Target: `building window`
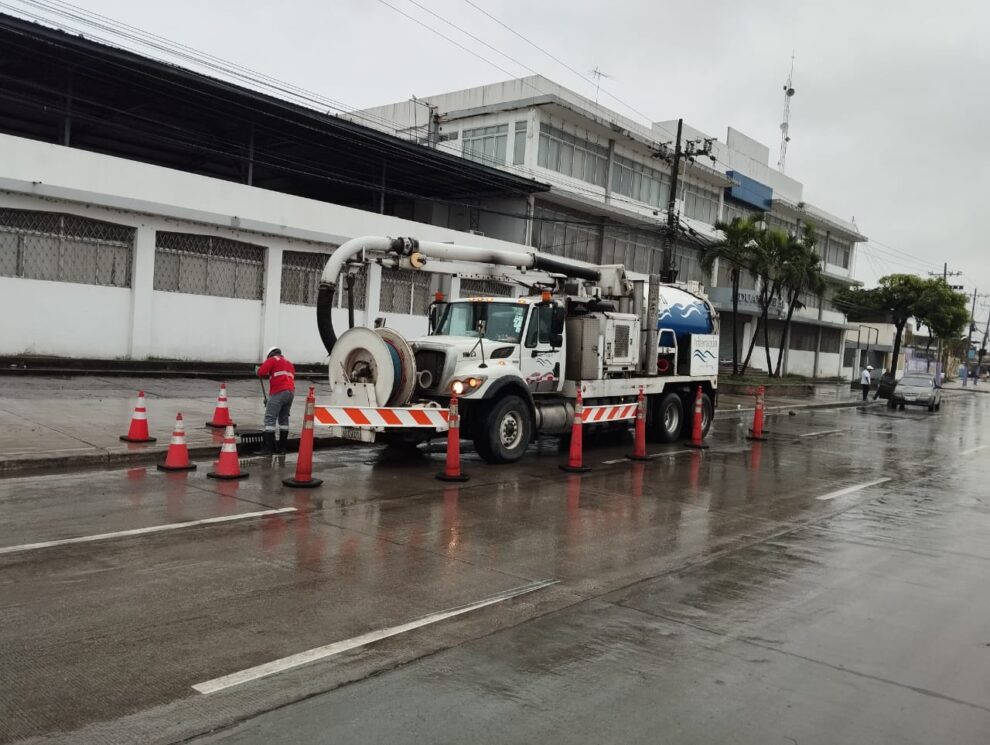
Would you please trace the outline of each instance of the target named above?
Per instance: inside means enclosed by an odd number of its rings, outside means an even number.
[[[670,178],[666,173],[649,167],[625,157],[615,155],[613,164],[612,181],[611,185],[612,191],[655,207],[666,205],[669,200],[670,188]]]
[[[68,214],[0,208],[0,276],[67,282],[126,288],[131,286],[131,273],[135,228]]]
[[[280,299],[282,303],[315,306],[318,293],[321,274],[330,254],[294,252],[290,251],[284,251],[282,256],[281,285],[281,292]]]
[[[602,264],[622,264],[629,270],[644,273],[659,270],[662,262],[662,238],[659,234],[627,229],[615,226],[607,226],[604,232]]]
[[[264,247],[220,237],[163,231],[157,231],[156,239],[154,290],[254,300],[262,300],[265,251]]]
[[[506,159],[508,124],[497,125],[463,130],[463,157],[479,162],[491,165],[506,165]]]
[[[430,302],[430,274],[422,272],[412,272],[404,270],[383,268],[381,279],[381,291],[379,301],[379,311],[421,316],[427,315]]]
[[[571,135],[560,129],[542,123],[540,129],[540,139],[537,159],[538,166],[600,186],[605,187],[608,164],[608,148]]]
[[[525,155],[527,128],[527,122],[524,120],[515,122],[514,142],[513,147],[513,165],[522,165],[525,161]]]
[[[821,345],[819,349],[821,353],[838,354],[841,348],[843,336],[843,331],[836,329],[827,329],[823,328],[821,334]]]
[[[460,298],[481,297],[514,297],[515,294],[512,285],[494,280],[484,279],[474,279],[462,278],[460,285]]]
[[[829,236],[827,240],[826,257],[825,256],[826,263],[847,269],[849,268],[851,249],[851,243]]]
[[[686,217],[699,220],[712,226],[718,220],[719,201],[717,189],[684,182],[682,193],[682,198],[684,202],[684,213]]]
[[[532,245],[542,252],[560,256],[565,256],[598,264],[599,256],[599,226],[594,224],[594,219],[581,213],[549,208],[541,204],[537,204],[534,214]]]
[[[818,333],[818,328],[810,325],[793,323],[790,328],[790,335],[789,348],[793,351],[815,351],[817,343]]]

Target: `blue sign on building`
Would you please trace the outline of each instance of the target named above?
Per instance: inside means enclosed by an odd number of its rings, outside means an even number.
[[[726,195],[733,200],[752,206],[761,211],[769,211],[772,205],[773,192],[772,188],[735,171],[729,171],[725,174],[739,185],[726,188]]]

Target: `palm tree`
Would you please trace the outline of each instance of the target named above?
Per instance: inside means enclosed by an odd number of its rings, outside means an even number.
[[[824,292],[825,284],[821,259],[815,250],[816,238],[813,225],[805,223],[801,236],[792,236],[785,245],[780,270],[782,291],[786,292],[786,299],[788,310],[784,326],[774,375],[780,378],[782,371],[782,362],[794,311],[805,305],[800,300],[802,293],[819,294]]]
[[[706,274],[710,275],[716,262],[725,263],[730,269],[731,292],[733,317],[732,332],[732,351],[733,375],[739,375],[739,353],[737,337],[740,274],[750,262],[749,252],[757,232],[756,221],[758,217],[748,218],[736,216],[730,222],[718,221],[714,227],[724,236],[721,240],[706,247],[701,256],[701,265]]]
[[[781,283],[780,270],[785,247],[790,238],[786,232],[776,228],[765,227],[758,231],[751,248],[749,270],[760,282],[760,288],[757,297],[761,312],[757,327],[752,335],[749,348],[740,373],[745,374],[750,362],[756,343],[758,330],[762,328],[768,375],[772,375],[772,363],[769,338],[769,309],[780,292]]]

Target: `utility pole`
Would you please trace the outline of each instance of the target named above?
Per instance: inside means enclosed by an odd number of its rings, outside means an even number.
[[[937,355],[936,376],[940,384],[945,376],[944,366],[942,364],[943,340],[939,337],[937,348]],[[948,285],[948,277],[953,276],[959,276],[963,273],[961,271],[949,272],[947,262],[944,261],[942,277],[944,283],[952,290],[963,290],[963,285]],[[937,273],[929,272],[929,276],[935,277],[939,276]],[[928,332],[932,333],[930,327]]]
[[[674,264],[674,253],[679,217],[676,210],[680,164],[682,157],[686,158],[693,164],[695,157],[706,156],[715,161],[712,151],[712,145],[714,138],[690,140],[682,144],[683,119],[679,119],[673,149],[666,143],[660,145],[656,148],[653,156],[661,159],[671,164],[672,174],[670,191],[667,208],[666,228],[664,234],[662,259],[661,282],[671,283],[676,281],[678,270]]]
[[[966,373],[963,379],[963,386],[967,386],[969,369],[969,356],[972,340],[972,334],[975,324],[975,314],[978,289],[974,287],[970,320],[968,323],[967,343],[965,347],[964,354],[965,358],[963,362],[966,370]]]
[[[986,324],[982,342],[978,355],[978,363],[976,371],[976,376],[974,380],[974,386],[978,383],[981,368],[982,368],[983,361],[986,351],[986,346],[988,337],[988,333],[990,333],[990,314],[988,314],[988,318]]]

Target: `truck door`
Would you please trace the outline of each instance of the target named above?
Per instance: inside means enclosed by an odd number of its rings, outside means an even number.
[[[554,321],[554,305],[549,302],[533,305],[530,312],[520,359],[520,371],[532,393],[558,391],[562,379],[563,349],[559,346],[554,346],[553,341],[560,343],[559,335],[555,340],[553,331]]]

